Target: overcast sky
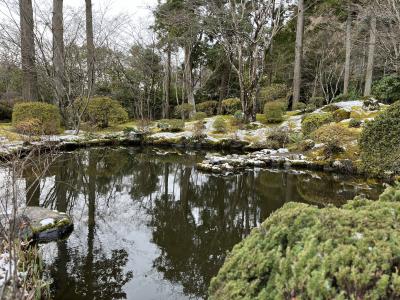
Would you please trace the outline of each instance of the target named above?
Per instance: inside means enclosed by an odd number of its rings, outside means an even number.
[[[137,18],[142,19],[147,19],[152,17],[150,9],[156,6],[158,0],[92,0],[93,10],[101,10],[105,8],[109,8],[111,12],[116,14],[125,13]],[[64,1],[65,5],[77,7],[81,6],[84,7],[84,0],[68,0]]]

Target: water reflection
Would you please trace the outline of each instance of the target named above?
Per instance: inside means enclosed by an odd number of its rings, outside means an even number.
[[[292,174],[287,172],[251,171],[238,176],[223,177],[201,174],[194,169],[194,163],[204,156],[200,153],[172,153],[154,149],[119,148],[115,149],[94,149],[63,154],[51,168],[34,195],[32,201],[53,209],[70,213],[74,218],[75,230],[68,240],[44,246],[44,253],[50,276],[55,280],[52,288],[55,299],[173,299],[204,298],[211,278],[216,274],[229,250],[274,211],[289,201],[300,201],[320,205],[331,203],[339,205],[359,192],[375,197],[381,192],[380,186],[367,187],[363,181],[335,176],[324,176],[316,174]],[[27,185],[30,179],[27,171]]]

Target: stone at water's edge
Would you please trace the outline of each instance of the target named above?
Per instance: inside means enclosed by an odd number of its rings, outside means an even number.
[[[26,207],[23,211],[21,216],[18,218],[16,223],[20,238],[24,240],[39,242],[49,242],[64,238],[72,232],[73,228],[73,224],[71,218],[66,214],[61,212],[55,211],[40,207]]]

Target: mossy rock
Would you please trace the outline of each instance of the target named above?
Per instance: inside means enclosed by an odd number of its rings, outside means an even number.
[[[22,216],[17,218],[16,224],[19,231],[19,237],[23,240],[38,242],[45,242],[54,241],[63,238],[73,231],[73,224],[71,219],[67,214],[60,212],[40,207],[28,207],[24,209]]]
[[[305,116],[302,121],[302,131],[305,136],[308,136],[313,132],[323,125],[326,124],[330,123],[334,121],[334,119],[331,113],[321,113],[317,114],[310,114]]]
[[[336,122],[341,122],[341,121],[349,119],[351,115],[351,112],[346,110],[342,108],[333,112],[332,114],[335,121]]]
[[[237,299],[400,299],[400,272],[399,268],[400,246],[400,223],[398,217],[400,213],[400,196],[399,187],[388,189],[381,197],[380,202],[357,198],[340,208],[332,207],[323,208],[297,203],[289,203],[269,217],[260,227],[252,231],[249,237],[234,247],[217,275],[211,282],[209,290],[209,300]]]
[[[334,104],[330,104],[325,106],[321,109],[323,112],[333,112],[339,109],[340,109],[340,107]]]

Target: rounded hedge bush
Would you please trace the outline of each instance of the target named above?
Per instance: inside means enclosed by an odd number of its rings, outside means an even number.
[[[267,102],[264,107],[264,113],[266,117],[266,121],[269,123],[281,123],[284,119],[284,115],[287,107],[285,102],[277,101],[273,101],[275,102]]]
[[[262,108],[263,107],[267,101],[268,102],[274,101],[278,99],[286,98],[287,94],[288,94],[289,90],[286,84],[271,84],[271,85],[261,88],[258,98],[259,104]]]
[[[183,118],[188,119],[192,113],[193,113],[195,109],[194,109],[193,105],[187,103],[183,103],[183,104],[175,106],[175,108],[174,112],[176,117],[182,117],[183,115]]]
[[[163,132],[179,132],[183,131],[185,126],[185,122],[183,120],[179,119],[167,119],[163,120],[160,120],[157,125]]]
[[[298,203],[289,203],[273,214],[258,228],[252,231],[249,237],[234,247],[233,251],[229,254],[218,274],[211,282],[209,293],[209,300],[231,299],[400,299],[400,222],[398,217],[400,213],[400,192],[398,187],[389,189],[381,196],[380,201],[372,201],[360,198],[350,201],[341,208],[333,207],[322,208]]]
[[[396,75],[390,75],[384,77],[380,80],[375,83],[373,87],[373,95],[377,97],[379,100],[383,100],[388,102],[392,102],[398,100],[400,100],[400,76]]]
[[[310,114],[305,116],[302,121],[302,131],[305,136],[309,135],[323,125],[326,124],[330,123],[334,121],[332,114],[328,113],[321,113],[319,114]]]
[[[12,123],[17,132],[24,134],[32,135],[43,134],[58,134],[61,130],[61,118],[58,107],[54,105],[46,103],[40,102],[25,102],[21,103],[17,103],[14,107],[12,115]]]
[[[117,125],[128,121],[128,113],[117,100],[114,100],[108,97],[95,97],[89,101],[87,108],[87,115],[90,122],[91,123],[101,128],[106,128],[112,125]]]
[[[220,133],[226,133],[228,129],[228,126],[226,120],[222,117],[218,117],[214,120],[213,125],[213,127],[215,131],[215,132]]]
[[[218,101],[207,101],[203,102],[196,104],[196,110],[207,114],[207,116],[212,116],[216,114],[218,109],[218,105],[219,105]]]
[[[387,171],[392,171],[396,173],[400,173],[400,127],[399,123],[400,117],[400,102],[396,102],[381,114],[377,116],[375,120],[367,122],[361,134],[359,145],[361,151],[362,167],[366,172],[379,173]]]
[[[242,107],[240,99],[236,98],[229,98],[231,99],[226,99],[222,101],[222,109],[225,114],[233,114],[237,111],[242,109]]]
[[[196,112],[192,117],[191,119],[195,121],[203,120],[203,119],[207,118],[208,115],[204,112]]]

